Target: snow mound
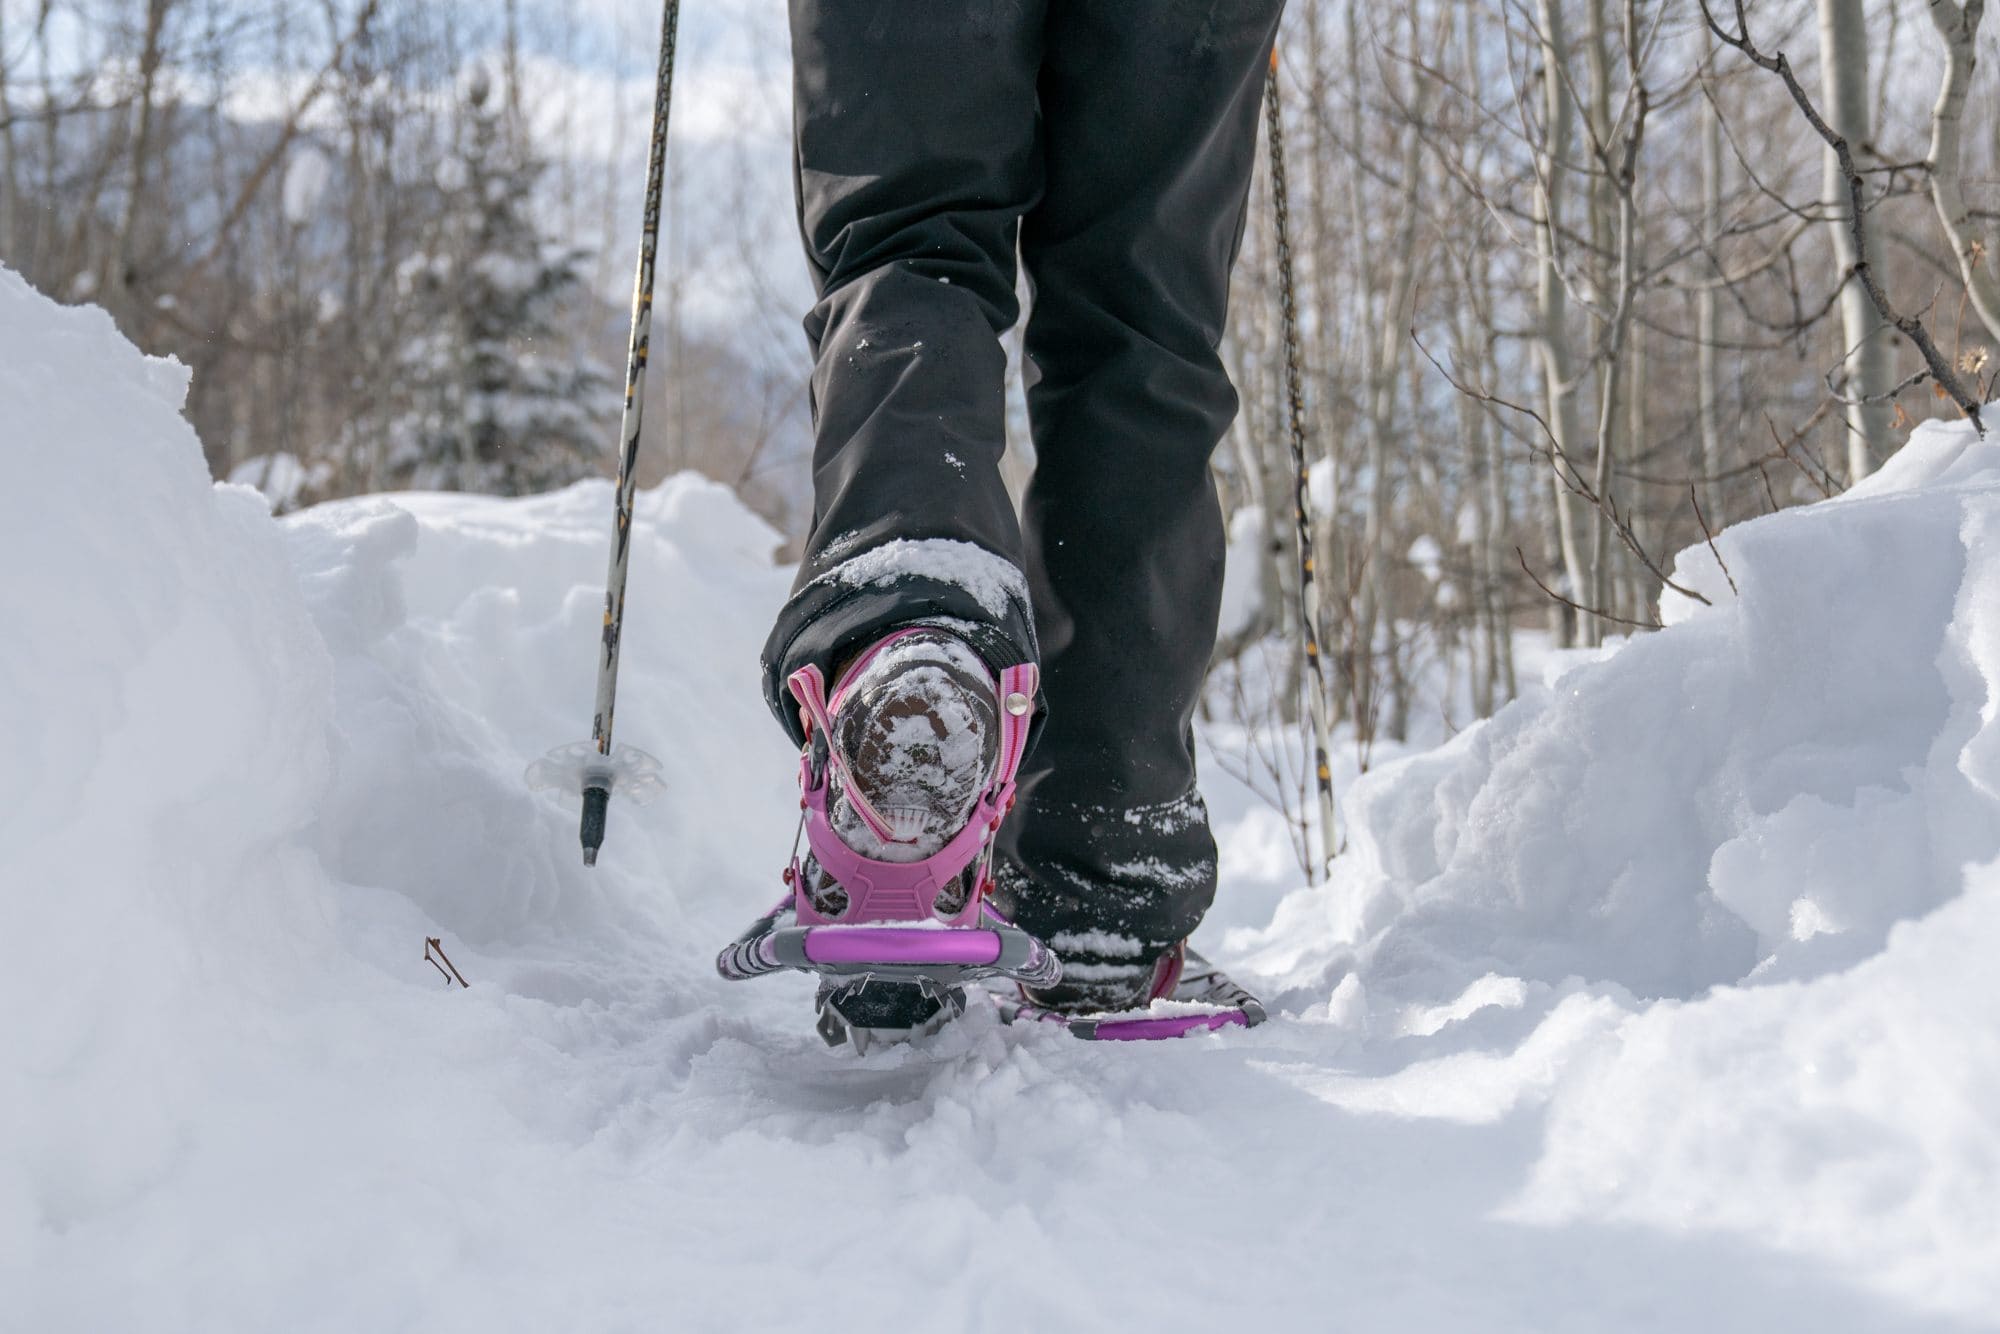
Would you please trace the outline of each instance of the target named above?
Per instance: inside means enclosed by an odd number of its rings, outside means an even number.
[[[1487,1116],[1530,1095],[1552,1099],[1546,1152],[1509,1216],[1554,1223],[1586,1218],[1723,1229],[1844,1264],[1946,1311],[1988,1311],[2000,1296],[2000,1164],[1988,1132],[2000,1078],[2000,980],[1985,963],[2000,947],[2000,446],[1965,427],[1928,424],[1883,471],[1837,500],[1748,522],[1680,556],[1663,612],[1673,628],[1558,667],[1547,686],[1438,749],[1371,773],[1347,794],[1352,843],[1330,890],[1295,893],[1268,929],[1236,937],[1291,982],[1290,1005],[1325,1001],[1328,1018],[1364,1038],[1423,1036],[1487,1009],[1549,1011],[1523,1053],[1595,1013],[1600,1032],[1558,1065],[1502,1079]]]
[[[771,564],[776,537],[717,486],[681,477],[640,499],[619,733],[662,757],[667,797],[643,810],[616,803],[601,866],[581,868],[572,813],[523,791],[523,767],[586,731],[611,498],[603,482],[518,501],[408,494],[318,507],[277,523],[248,488],[210,485],[178,409],[185,375],[126,346],[100,312],[60,309],[0,270],[0,389],[9,490],[0,494],[0,1314],[4,1330],[710,1329],[870,1329],[1341,1328],[1359,1331],[1932,1330],[1991,1320],[2000,1292],[1990,1110],[2000,1098],[1990,957],[2000,938],[1992,729],[2000,457],[1962,432],[1927,430],[1879,478],[1839,502],[1748,524],[1680,560],[1679,579],[1714,602],[1672,605],[1673,629],[1579,664],[1490,723],[1368,778],[1349,795],[1354,847],[1338,882],[1203,944],[1230,964],[1258,966],[1279,1014],[1260,1030],[1156,1045],[1085,1044],[976,1009],[928,1043],[852,1057],[811,1035],[808,981],[721,982],[712,954],[773,897],[796,815],[793,756],[760,701],[756,653],[792,573]],[[1238,898],[1285,861],[1282,828],[1219,778],[1211,792]],[[448,985],[421,957],[435,936],[471,986]]]
[[[211,487],[197,441],[177,413],[188,379],[176,365],[139,356],[97,309],[57,309],[0,269],[0,400],[6,411],[6,495],[0,510],[0,1013],[8,1016],[0,1052],[0,1256],[27,1257],[35,1240],[120,1207],[182,1154],[178,1123],[200,1099],[182,1039],[212,974],[225,970],[250,996],[272,996],[283,986],[287,954],[325,948],[307,862],[294,843],[326,778],[330,664],[288,572],[284,547],[254,491]]]
[[[1617,983],[1644,997],[1693,996],[1718,983],[1813,976],[1878,952],[1893,923],[1929,911],[1960,892],[1964,868],[2000,854],[2000,733],[1988,727],[2000,678],[2000,447],[1951,427],[1925,426],[1885,472],[1838,500],[1740,525],[1717,540],[1680,556],[1675,579],[1713,605],[1669,592],[1664,610],[1673,630],[1628,642],[1605,661],[1581,654],[1543,690],[1436,750],[1372,775],[1347,795],[1353,840],[1334,894],[1296,900],[1276,936],[1324,943],[1302,920],[1333,917],[1338,941],[1356,943],[1372,984],[1435,997],[1488,970],[1553,983],[1573,975]]]

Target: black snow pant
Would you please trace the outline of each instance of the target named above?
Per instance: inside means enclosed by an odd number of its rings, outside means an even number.
[[[1209,461],[1238,404],[1219,357],[1231,268],[1242,237],[1263,86],[1283,0],[790,0],[795,80],[796,180],[803,238],[821,297],[804,323],[813,351],[815,515],[797,583],[764,651],[767,700],[797,741],[801,731],[783,679],[806,662],[827,670],[893,627],[916,622],[953,625],[995,666],[1039,660],[1045,708],[997,858],[1000,907],[1056,947],[1079,982],[1135,971],[1195,928],[1215,895],[1216,848],[1196,785],[1191,722],[1216,633],[1225,543]],[[1019,522],[999,471],[1006,436],[1002,334],[1017,320],[1016,253],[1032,288],[1024,370],[1036,465]]]

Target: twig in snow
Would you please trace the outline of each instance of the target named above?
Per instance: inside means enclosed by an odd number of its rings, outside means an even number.
[[[1740,598],[1740,591],[1732,574],[1717,547],[1712,530],[1701,508],[1696,486],[1690,485],[1690,497],[1696,518],[1703,532],[1708,548],[1725,575],[1733,594]]]
[[[451,981],[457,981],[461,988],[469,989],[469,985],[446,955],[441,944],[441,938],[426,938],[425,944],[424,961],[431,963],[444,977],[448,986]],[[435,950],[436,957],[432,957]]]

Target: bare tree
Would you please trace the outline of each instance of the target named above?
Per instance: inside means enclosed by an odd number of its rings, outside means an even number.
[[[1989,336],[2000,342],[2000,286],[1991,245],[1977,235],[1962,186],[1962,120],[1977,56],[1976,46],[1986,0],[1927,0],[1927,10],[1944,43],[1947,65],[1931,118],[1931,138],[1926,164],[1933,201],[1970,300]]]

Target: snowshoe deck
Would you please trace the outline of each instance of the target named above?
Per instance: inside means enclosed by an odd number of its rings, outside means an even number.
[[[1255,1027],[1268,1017],[1260,1000],[1190,948],[1174,994],[1142,1010],[1079,1015],[1067,1014],[1041,1007],[1026,999],[1016,987],[995,995],[1005,1022],[1045,1022],[1065,1025],[1073,1035],[1083,1039],[1105,1041],[1160,1040],[1231,1027]]]
[[[829,1045],[851,1044],[858,1052],[881,1042],[905,1040],[930,1034],[965,1011],[967,987],[990,979],[1034,986],[1048,986],[1060,976],[1060,962],[1039,940],[985,910],[977,927],[952,928],[930,925],[799,925],[790,896],[758,919],[717,958],[717,969],[725,979],[744,980],[791,969],[820,976],[817,1029]]]
[[[1033,986],[1048,986],[1060,976],[1060,965],[1053,954],[1034,936],[986,912],[977,927],[951,928],[931,924],[889,925],[798,925],[790,896],[759,919],[717,957],[718,972],[737,981],[791,969],[836,979],[925,982],[944,989],[998,977]]]

